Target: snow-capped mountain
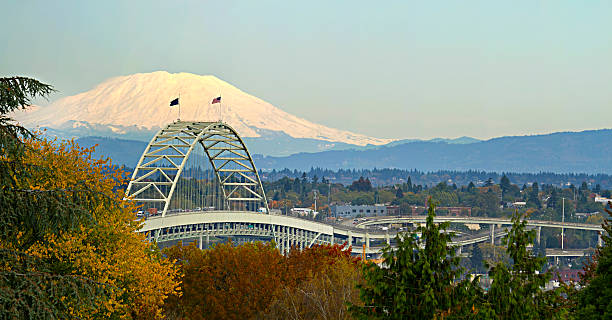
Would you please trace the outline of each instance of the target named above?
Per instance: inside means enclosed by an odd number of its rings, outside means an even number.
[[[319,125],[290,114],[213,76],[204,76],[187,73],[170,73],[163,71],[149,73],[142,73],[112,78],[100,84],[93,89],[73,96],[64,97],[44,107],[36,106],[25,112],[19,112],[13,115],[20,122],[28,127],[44,127],[66,132],[70,132],[76,136],[94,135],[98,132],[106,132],[106,136],[126,135],[130,138],[138,139],[142,136],[150,136],[151,132],[177,119],[178,115],[178,106],[169,108],[169,102],[180,94],[181,120],[200,121],[222,120],[228,123],[244,137],[260,137],[262,132],[279,132],[294,138],[334,142],[360,146],[370,145],[381,145],[391,142],[391,139],[381,139]],[[210,104],[211,100],[220,95],[222,99],[222,104]]]

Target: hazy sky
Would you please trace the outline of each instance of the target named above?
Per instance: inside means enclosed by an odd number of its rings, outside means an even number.
[[[21,1],[2,1],[0,16],[0,75],[29,75],[52,84],[60,91],[51,100],[85,91],[112,76],[160,70],[214,75],[291,113],[325,125],[379,137],[416,138],[472,136],[478,138],[612,127],[612,1],[481,1],[260,1]]]

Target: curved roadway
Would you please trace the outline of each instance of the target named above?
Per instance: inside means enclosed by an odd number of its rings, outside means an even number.
[[[470,224],[508,225],[513,224],[510,219],[495,218],[475,217],[440,216],[439,216],[435,216],[434,222],[439,223],[444,222]],[[357,224],[356,227],[364,229],[368,226],[383,224],[406,223],[425,223],[427,216],[385,216],[383,217],[372,217],[368,220]],[[602,232],[603,230],[602,226],[600,225],[581,223],[576,223],[536,220],[527,220],[527,226],[572,229],[596,231]]]
[[[185,239],[200,236],[204,233],[203,229],[196,226],[207,224],[255,224],[269,226],[269,230],[277,230],[282,227],[295,229],[308,232],[313,235],[308,240],[308,245],[315,243],[343,243],[348,240],[353,247],[353,252],[359,253],[363,251],[360,244],[366,244],[366,253],[378,253],[381,247],[369,247],[369,240],[374,239],[384,240],[388,243],[396,236],[397,232],[382,231],[365,229],[364,226],[379,223],[398,223],[398,218],[386,217],[361,223],[356,227],[329,224],[282,215],[272,215],[249,212],[227,211],[203,211],[153,217],[149,218],[145,221],[141,232],[149,233],[153,232],[159,236],[163,231],[172,229],[173,239],[181,238]],[[450,243],[453,245],[462,246],[490,240],[490,235],[472,237],[470,238],[459,238]],[[424,222],[425,217],[412,217],[412,220],[400,220],[404,222]],[[506,232],[495,232],[495,238],[503,236]],[[496,220],[493,222],[503,224],[509,221]],[[435,221],[437,222],[446,221],[443,217]],[[476,223],[473,219],[467,223]],[[236,234],[243,234],[239,229]],[[465,223],[466,219],[457,221]],[[359,239],[358,244],[354,241]],[[256,233],[249,233],[255,235]]]

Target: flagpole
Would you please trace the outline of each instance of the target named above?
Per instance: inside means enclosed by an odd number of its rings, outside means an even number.
[[[181,112],[180,99],[180,93],[179,91],[179,95],[178,104],[179,108],[177,109],[179,109],[178,114],[178,119],[176,120],[180,121],[180,112],[181,114],[180,110]]]

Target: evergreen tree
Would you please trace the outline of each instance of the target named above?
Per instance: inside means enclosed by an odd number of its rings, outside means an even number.
[[[482,273],[482,272],[484,268],[484,261],[482,251],[479,245],[478,244],[474,244],[471,257],[470,259],[471,265],[475,272],[478,273]]]
[[[396,198],[400,199],[404,197],[404,194],[402,190],[401,186],[398,186],[396,190],[396,195],[395,193]]]
[[[407,190],[405,191],[410,192],[414,192],[413,185],[411,179],[411,178],[409,175],[408,177],[406,185],[407,183]]]
[[[500,261],[490,269],[489,274],[493,282],[490,289],[487,293],[485,301],[480,307],[480,318],[492,319],[561,319],[567,315],[559,311],[562,301],[557,291],[543,291],[544,286],[552,276],[550,272],[539,273],[546,261],[545,257],[532,256],[526,247],[532,243],[535,236],[534,230],[526,231],[526,220],[516,211],[512,218],[513,225],[507,236],[503,238],[511,263]]]
[[[460,259],[455,253],[455,249],[449,245],[452,234],[444,232],[449,224],[443,223],[438,225],[434,223],[435,211],[434,201],[430,201],[426,226],[417,228],[416,232],[409,234],[397,234],[397,248],[393,249],[389,246],[383,249],[384,268],[372,263],[364,265],[362,270],[365,282],[363,285],[358,285],[363,306],[350,305],[349,309],[357,319],[429,319],[445,317],[460,318],[473,315],[472,306],[482,293],[476,281],[460,280],[463,270],[459,265]]]
[[[475,187],[474,183],[470,181],[469,185],[468,183],[467,191],[471,193],[474,193],[476,188]]]
[[[558,193],[556,189],[557,188],[553,188],[551,192],[550,196],[547,202],[547,207],[550,208],[556,208],[557,204],[557,203],[559,200]]]
[[[599,247],[594,257],[594,263],[587,266],[586,275],[582,280],[582,284],[586,286],[579,291],[576,297],[575,315],[577,319],[612,319],[612,226],[611,219],[608,217],[604,222],[603,227],[605,231],[601,236],[604,243],[602,247]],[[612,210],[605,209],[608,215],[612,216]]]
[[[502,190],[502,192],[506,193],[507,191],[511,189],[509,188],[513,185],[510,183],[510,179],[504,174],[499,181],[499,186]]]
[[[527,204],[532,207],[537,208],[541,208],[541,202],[539,196],[539,187],[537,183],[538,182],[534,182],[532,186],[530,191],[527,196]]]

